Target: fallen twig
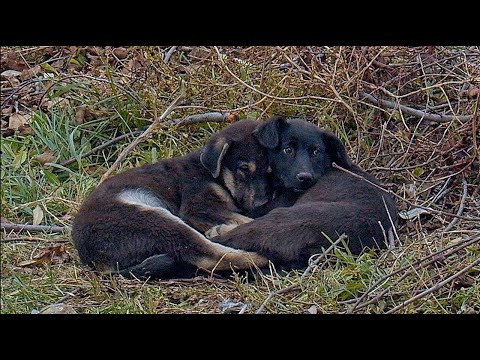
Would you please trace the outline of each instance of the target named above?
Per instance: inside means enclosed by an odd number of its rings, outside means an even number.
[[[477,113],[478,109],[480,106],[480,91],[477,95],[477,99],[476,101],[472,124],[472,128],[473,146],[474,152],[478,159],[479,162],[480,160],[480,150],[478,145],[477,147],[477,122],[480,122],[480,117]]]
[[[82,289],[81,288],[77,288],[70,292],[65,291],[66,295],[65,295],[59,299],[54,303],[52,305],[58,304],[62,303],[69,298],[72,297],[76,296]]]
[[[347,238],[346,234],[342,234],[336,241],[319,256],[315,260],[311,262],[307,268],[301,276],[300,281],[303,281],[304,279],[317,264],[329,253],[341,242],[347,239]]]
[[[472,115],[463,116],[449,115],[440,115],[427,113],[423,111],[411,108],[407,106],[401,104],[386,100],[376,98],[372,95],[365,92],[360,92],[360,96],[364,97],[366,99],[371,103],[375,105],[382,106],[392,109],[398,110],[398,109],[406,113],[417,117],[426,119],[432,121],[443,123],[451,121],[457,119],[461,122],[466,122],[472,119]]]
[[[165,55],[164,60],[165,63],[168,63],[171,57],[176,50],[177,48],[177,46],[172,46]]]
[[[334,162],[332,162],[332,167],[347,173],[350,175],[360,179],[381,190],[403,201],[411,206],[418,208],[424,209],[432,212],[448,216],[470,221],[480,221],[480,218],[476,217],[467,217],[455,214],[452,214],[447,212],[416,204],[398,195],[392,191],[384,188],[374,183],[360,175],[354,173],[338,165]]]
[[[469,265],[464,268],[460,271],[456,273],[444,280],[438,283],[417,295],[405,301],[401,304],[386,312],[386,314],[390,314],[395,312],[416,300],[417,300],[427,295],[432,292],[439,290],[440,288],[454,280],[463,274],[476,265],[480,264],[480,258],[478,258]]]
[[[264,308],[269,301],[276,295],[288,293],[295,290],[299,289],[301,287],[298,285],[291,285],[287,287],[273,292],[270,292],[266,299],[265,300],[261,305],[257,311],[254,313],[259,314],[261,314],[262,313]]]
[[[467,183],[464,177],[462,178],[463,188],[463,192],[458,211],[457,210],[457,215],[461,216],[465,207],[465,202],[467,195]],[[458,216],[451,221],[445,229],[444,232],[447,232],[452,229],[455,224],[458,223],[459,219]]]
[[[62,232],[66,231],[70,228],[68,227],[53,226],[41,225],[29,225],[2,223],[1,222],[0,227],[0,228],[4,229],[8,231],[13,231],[17,232],[26,231],[39,231],[58,232]]]
[[[124,159],[129,152],[155,130],[166,116],[184,99],[185,95],[186,94],[182,93],[171,103],[160,117],[154,120],[150,126],[146,130],[124,149],[117,159],[101,178],[100,183],[107,179],[118,166]]]

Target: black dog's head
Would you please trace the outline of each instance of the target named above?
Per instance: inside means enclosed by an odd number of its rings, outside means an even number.
[[[351,162],[342,143],[334,134],[321,130],[313,124],[300,119],[286,119],[282,117],[273,117],[262,124],[254,132],[255,136],[260,143],[268,149],[270,163],[275,177],[276,185],[300,191],[310,188],[330,167],[331,169],[332,161],[345,168],[351,168]]]
[[[257,141],[253,134],[258,122],[247,120],[242,120],[229,125],[220,132],[212,136],[202,151],[200,158],[202,165],[211,172],[212,176],[217,179],[224,185],[241,208],[248,211],[269,201],[273,192],[272,187],[271,170],[269,166],[267,150]]]

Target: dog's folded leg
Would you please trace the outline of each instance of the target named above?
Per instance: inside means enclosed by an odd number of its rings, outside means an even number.
[[[166,278],[170,277],[177,272],[176,267],[176,263],[174,259],[170,256],[165,254],[161,254],[157,255],[154,255],[148,258],[139,264],[130,267],[125,269],[120,270],[118,273],[125,277],[129,278],[131,277],[144,278],[148,277],[155,278]]]
[[[226,223],[217,225],[209,229],[205,232],[205,236],[210,239],[214,238],[214,237],[223,235],[237,227],[239,225],[245,224],[250,222],[255,219],[239,214],[233,214],[230,220],[227,220]]]
[[[205,232],[205,236],[210,239],[214,238],[214,237],[223,235],[232,230],[238,226],[238,224],[221,224],[213,227],[207,231]]]
[[[197,258],[194,262],[197,267],[203,269],[210,271],[220,270],[218,271],[229,270],[244,270],[256,267],[264,267],[268,265],[269,261],[268,259],[254,252],[249,252],[241,250],[225,247],[219,244],[215,244],[215,251],[212,253],[203,255],[202,257]]]

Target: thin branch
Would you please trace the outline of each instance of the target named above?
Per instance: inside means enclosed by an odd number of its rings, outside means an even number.
[[[447,212],[416,204],[398,195],[391,190],[385,189],[360,175],[354,173],[338,165],[334,162],[332,162],[332,167],[347,173],[350,175],[360,179],[381,190],[403,201],[411,206],[427,210],[436,213],[451,217],[455,217],[461,219],[471,221],[480,221],[480,218],[476,217],[467,217],[449,213]]]
[[[153,131],[159,127],[159,125],[166,116],[184,99],[185,95],[186,94],[182,93],[171,103],[160,117],[154,120],[150,126],[146,130],[124,149],[117,159],[101,178],[100,183],[107,179],[115,170],[133,148],[148,137]]]
[[[164,60],[165,63],[168,63],[171,57],[176,50],[177,48],[177,46],[172,46],[165,55]]]
[[[391,229],[392,230],[396,237],[398,242],[400,243],[400,239],[396,230],[395,224],[392,218],[389,210],[385,200],[384,196],[382,196],[382,200],[387,214],[391,225],[391,228],[389,229],[389,233]],[[389,239],[390,248],[393,249],[395,246],[394,240],[393,242],[392,239]]]
[[[341,242],[347,239],[347,235],[346,234],[342,234],[338,239],[317,258],[309,264],[309,265],[302,275],[301,274],[300,281],[302,282],[304,279],[317,264],[329,253]]]
[[[480,257],[473,262],[469,265],[464,268],[460,271],[456,273],[444,280],[438,283],[417,295],[404,302],[401,304],[386,312],[386,314],[390,314],[395,312],[416,300],[417,300],[433,292],[438,290],[445,285],[449,283],[465,273],[466,272],[473,267],[480,264]]]
[[[51,305],[54,305],[62,303],[70,297],[73,297],[77,295],[82,289],[83,288],[77,288],[70,292],[64,291],[67,294],[65,295],[59,299],[54,303]]]
[[[300,286],[295,284],[296,285],[291,285],[285,288],[269,293],[269,294],[265,300],[261,305],[257,311],[254,313],[259,314],[261,314],[266,305],[274,296],[291,292],[300,288]]]
[[[467,195],[467,183],[464,177],[462,178],[463,188],[463,192],[458,211],[457,210],[457,215],[460,216],[463,212],[465,207],[465,203]],[[458,223],[459,219],[460,218],[456,217],[451,221],[445,229],[444,232],[447,232],[452,229],[455,224]]]
[[[480,106],[480,91],[477,95],[477,99],[476,101],[473,119],[472,123],[472,127],[473,145],[474,152],[480,162],[480,149],[477,145],[477,122],[479,122],[480,118],[480,117],[477,113],[478,109]]]
[[[54,226],[38,225],[29,225],[2,223],[1,222],[0,227],[0,228],[4,229],[8,231],[22,232],[23,231],[33,231],[31,232],[38,231],[59,232],[63,232],[68,230],[71,228],[67,227]]]
[[[372,95],[365,92],[360,92],[360,96],[364,97],[371,103],[375,105],[397,110],[400,110],[408,114],[421,118],[441,123],[449,122],[456,119],[463,123],[472,120],[472,115],[463,116],[449,115],[440,115],[427,113],[423,111],[411,108],[401,104],[386,100],[376,98]]]

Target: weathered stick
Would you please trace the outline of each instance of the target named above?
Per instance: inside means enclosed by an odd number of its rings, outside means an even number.
[[[477,99],[476,101],[472,124],[472,129],[473,147],[475,154],[477,157],[480,162],[480,149],[478,145],[477,144],[477,125],[480,121],[480,117],[477,113],[478,110],[480,106],[480,91],[477,95]]]
[[[259,314],[261,314],[262,313],[264,308],[269,301],[276,295],[287,293],[298,289],[301,286],[297,285],[291,285],[287,287],[273,292],[270,292],[266,299],[265,300],[261,305],[257,311],[254,313]]]
[[[165,63],[168,63],[171,57],[176,50],[177,48],[177,46],[172,46],[165,55],[164,60]]]
[[[304,279],[317,264],[329,253],[341,242],[347,239],[347,238],[346,234],[342,234],[336,241],[319,256],[315,260],[311,262],[307,268],[301,276],[300,281],[303,281]]]
[[[361,96],[368,100],[370,103],[392,109],[399,110],[411,115],[433,121],[443,123],[451,121],[457,119],[461,122],[466,122],[472,119],[472,115],[463,116],[447,115],[440,115],[427,113],[423,111],[411,108],[407,106],[403,105],[390,101],[376,98],[372,95],[365,92],[360,92],[360,96]]]
[[[61,232],[63,232],[69,229],[69,227],[52,226],[42,225],[29,225],[2,223],[1,222],[0,227],[0,228],[4,229],[8,231],[14,231],[18,232],[25,231],[31,231],[33,232],[38,231]]]

